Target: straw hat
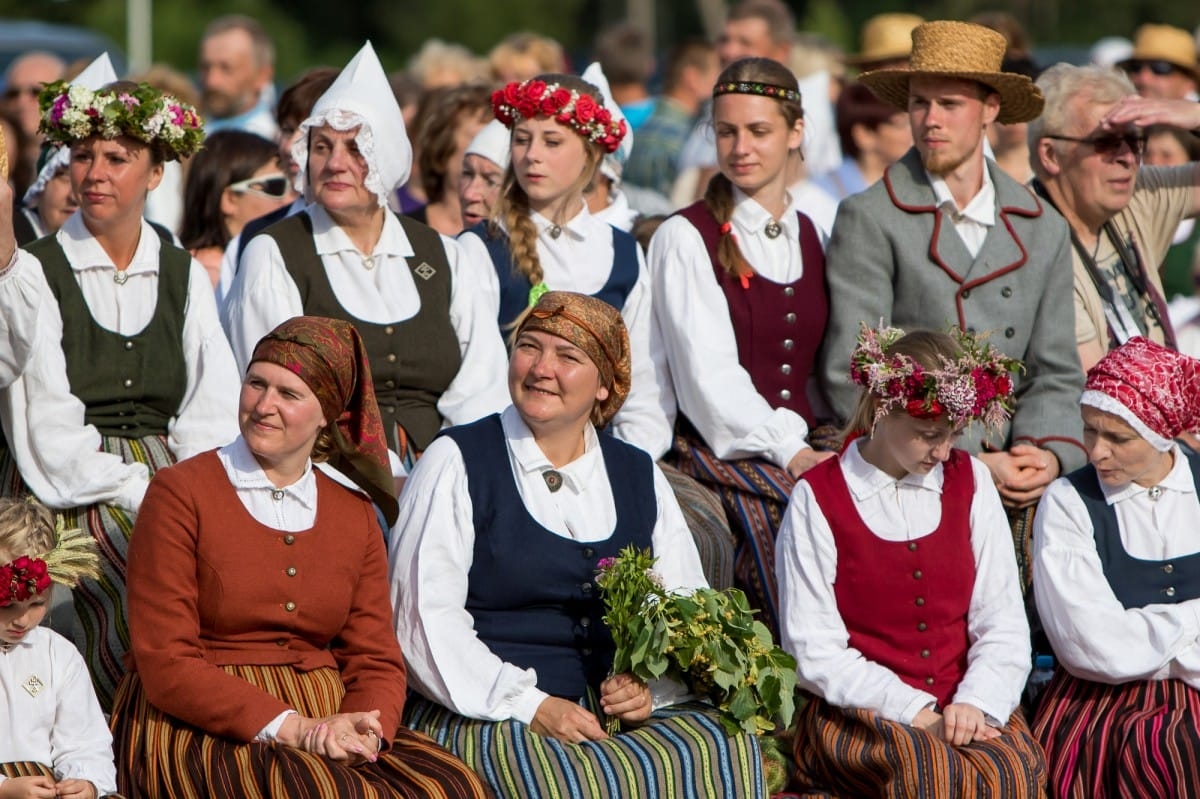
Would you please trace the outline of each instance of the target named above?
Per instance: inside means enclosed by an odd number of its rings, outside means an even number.
[[[1123,69],[1132,61],[1143,61],[1160,60],[1168,62],[1187,74],[1200,83],[1200,70],[1198,66],[1195,41],[1187,31],[1172,26],[1159,24],[1143,24],[1136,32],[1133,50],[1129,56],[1116,64]]]
[[[1006,38],[995,31],[976,24],[956,21],[934,21],[921,24],[912,31],[912,51],[909,68],[877,70],[863,74],[859,79],[883,100],[902,110],[908,109],[909,78],[915,74],[977,81],[994,89],[1000,95],[1000,107],[997,122],[1008,124],[1032,120],[1041,113],[1044,103],[1042,93],[1027,76],[1000,71],[1006,48]]]
[[[870,18],[864,25],[860,34],[860,53],[845,57],[846,64],[857,66],[908,58],[912,50],[912,30],[924,22],[923,18],[917,15],[904,13],[883,13]]]

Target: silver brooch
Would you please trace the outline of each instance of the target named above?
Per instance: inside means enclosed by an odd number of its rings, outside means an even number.
[[[367,270],[371,270],[375,267],[376,263],[374,255],[368,256],[362,256],[362,266]]]
[[[21,684],[25,691],[32,697],[36,698],[46,686],[37,675],[32,675]]]
[[[428,280],[436,274],[436,269],[426,262],[423,262],[414,269],[414,273],[424,280]]]
[[[285,496],[285,491],[281,489],[275,489],[271,491],[271,496],[273,500],[278,502],[283,500]]]
[[[549,490],[553,493],[558,491],[563,486],[563,478],[560,472],[551,469],[543,472],[542,475],[546,483]]]
[[[770,220],[765,227],[765,232],[768,238],[774,239],[780,236],[782,232],[782,227],[776,220]]]
[[[548,232],[551,237],[556,240],[561,236],[563,231],[561,226],[557,224],[553,224],[548,228]]]
[[[127,281],[129,276],[127,270],[116,270],[113,277],[114,282],[118,285],[124,285]]]
[[[1147,494],[1150,499],[1154,501],[1158,500],[1163,494],[1163,490],[1160,486],[1156,485],[1149,488]]]

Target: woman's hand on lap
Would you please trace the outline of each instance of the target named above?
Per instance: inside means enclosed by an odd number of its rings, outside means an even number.
[[[11,778],[0,784],[0,799],[54,799],[56,795],[55,790],[55,784],[53,778],[45,776],[31,776],[27,777]]]
[[[988,725],[984,713],[978,707],[965,703],[953,703],[945,707],[942,714],[941,736],[946,742],[956,746],[966,745],[974,741],[990,740],[1002,734],[999,730]]]
[[[57,784],[54,796],[58,799],[97,799],[98,793],[93,783],[87,780],[77,779],[64,779]]]
[[[634,723],[643,721],[649,717],[652,711],[652,698],[649,688],[645,683],[629,673],[622,673],[606,680],[600,685],[602,707],[606,714],[618,718],[623,722]]]
[[[794,478],[799,478],[804,472],[825,460],[834,457],[836,453],[829,451],[818,451],[808,447],[804,447],[794,454],[787,465],[787,471]]]
[[[598,741],[608,737],[594,714],[577,704],[555,697],[547,697],[538,707],[530,727],[537,734],[557,739],[565,743],[580,743],[591,740]]]

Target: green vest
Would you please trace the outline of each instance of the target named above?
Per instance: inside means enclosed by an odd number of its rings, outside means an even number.
[[[457,375],[462,361],[456,332],[450,320],[451,270],[439,234],[431,228],[403,217],[397,217],[415,253],[407,259],[420,299],[420,309],[412,319],[379,325],[352,317],[338,302],[314,242],[312,220],[302,211],[261,231],[275,240],[287,269],[300,294],[304,314],[345,320],[353,323],[365,342],[377,397],[390,447],[399,452],[397,426],[401,427],[417,451],[426,449],[443,425],[436,403]]]
[[[85,404],[85,422],[95,426],[102,435],[131,438],[166,434],[169,421],[177,414],[186,392],[187,374],[183,344],[183,331],[192,256],[185,251],[164,243],[160,246],[158,288],[155,310],[150,322],[138,333],[128,337],[106,329],[95,322],[74,273],[56,236],[49,236],[27,245],[25,249],[40,260],[48,284],[58,303],[63,323],[62,345],[71,392]]]
[[[1196,293],[1192,275],[1192,262],[1200,237],[1200,222],[1194,225],[1191,233],[1185,241],[1170,246],[1165,254],[1160,270],[1163,286],[1163,297],[1169,302],[1178,296],[1191,297]]]

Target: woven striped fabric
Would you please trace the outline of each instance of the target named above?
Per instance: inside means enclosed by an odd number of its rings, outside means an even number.
[[[775,539],[795,480],[785,471],[761,459],[721,460],[681,421],[673,450],[666,458],[681,472],[716,492],[721,500],[731,529],[737,541],[733,584],[745,592],[752,607],[761,611],[760,618],[779,640],[778,595],[774,564]]]
[[[821,699],[812,699],[799,714],[794,749],[801,797],[885,797],[897,799],[1025,799],[1045,796],[1046,766],[1042,751],[1032,737],[1019,711],[1015,712],[999,738],[957,747],[914,727],[882,720],[877,714],[855,709],[838,709]]]
[[[289,746],[257,742],[243,743],[207,734],[159,711],[147,701],[137,673],[126,675],[118,691],[112,722],[116,752],[118,786],[131,799],[267,799],[271,797],[298,797],[324,799],[484,799],[489,795],[480,780],[459,760],[425,736],[402,727],[390,747],[376,762],[351,767]],[[320,718],[337,713],[344,691],[338,672],[330,668],[303,673],[286,666],[228,666],[224,669],[275,695],[306,716]]]
[[[111,710],[115,689],[124,672],[123,659],[129,648],[129,635],[125,611],[125,567],[128,542],[136,515],[111,505],[97,505],[63,510],[58,513],[68,527],[84,527],[97,540],[102,574],[98,580],[85,580],[72,592],[76,619],[71,631],[77,646],[84,656],[102,709],[106,714]],[[164,436],[148,436],[138,440],[106,436],[102,438],[102,451],[119,456],[126,463],[138,462],[146,465],[151,477],[158,469],[176,462]],[[27,496],[29,492],[18,474],[15,461],[5,447],[0,454],[0,488],[5,496]]]
[[[1066,799],[1144,799],[1200,797],[1200,692],[1177,680],[1136,681],[1115,685],[1102,684],[1073,677],[1060,667],[1043,694],[1035,719],[1034,734],[1045,750],[1049,764],[1051,797]]]
[[[758,738],[744,734],[728,736],[711,706],[696,702],[657,710],[648,722],[603,741],[569,744],[533,733],[528,726],[517,721],[493,722],[468,719],[414,694],[406,709],[406,722],[458,755],[482,777],[496,796],[529,799],[623,799],[630,796],[652,799],[752,799],[766,795]]]
[[[669,465],[660,463],[659,465],[671,486],[682,511],[699,553],[704,573],[710,587],[724,589],[733,586],[736,540],[729,526],[724,507],[716,493]]]
[[[1017,562],[1020,584],[1023,596],[1029,596],[1032,588],[1032,573],[1031,566],[1033,521],[1036,510],[1036,505],[1025,508],[1005,507],[1012,535]]]

